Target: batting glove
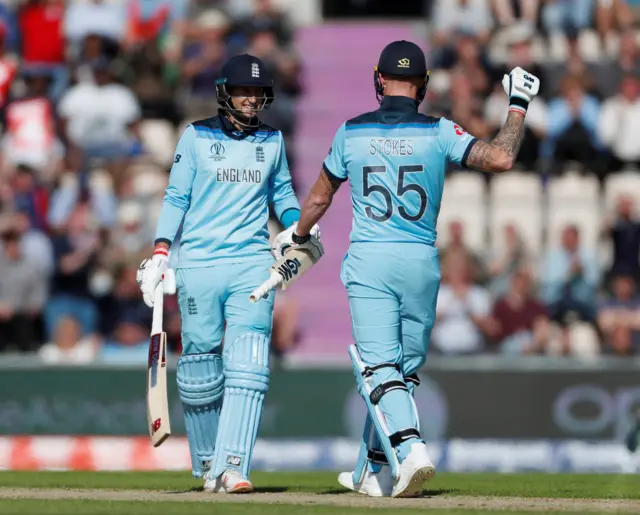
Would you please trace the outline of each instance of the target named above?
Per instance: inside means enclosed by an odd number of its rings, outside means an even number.
[[[155,289],[162,279],[168,268],[168,251],[165,249],[156,249],[151,259],[144,259],[140,265],[136,278],[138,284],[143,294],[143,300],[148,307],[153,307]]]
[[[277,260],[282,258],[284,255],[291,247],[296,246],[293,240],[293,235],[297,227],[297,221],[287,229],[278,234],[274,239],[272,243],[272,253]],[[321,233],[318,225],[316,224],[311,228],[309,243],[313,240],[313,244],[322,248],[320,241]],[[325,251],[322,249],[322,251],[318,257],[319,258]]]
[[[529,104],[538,93],[540,85],[540,81],[535,75],[531,74],[519,67],[515,67],[508,75],[504,75],[502,82],[503,87],[510,100],[510,104],[509,109],[517,111],[526,114]]]

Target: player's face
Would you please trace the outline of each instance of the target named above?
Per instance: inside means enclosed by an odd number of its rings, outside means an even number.
[[[261,109],[262,105],[264,102],[264,89],[260,87],[250,86],[237,86],[230,89],[231,101],[233,106],[236,110],[241,112],[248,117],[254,117]]]

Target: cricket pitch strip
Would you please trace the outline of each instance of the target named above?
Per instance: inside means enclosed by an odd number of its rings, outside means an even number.
[[[495,510],[555,512],[592,513],[640,513],[640,500],[600,500],[508,497],[458,496],[441,495],[412,499],[371,498],[351,493],[336,494],[286,493],[274,493],[260,492],[242,495],[211,494],[200,491],[174,491],[81,489],[45,488],[12,488],[2,487],[0,491],[0,499],[76,500],[119,501],[226,503],[251,503],[297,505],[315,505],[369,508],[369,507],[442,509]]]

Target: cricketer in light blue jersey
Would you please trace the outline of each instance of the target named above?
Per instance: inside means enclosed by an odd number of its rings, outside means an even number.
[[[215,89],[221,107],[219,115],[189,124],[179,141],[157,228],[155,257],[142,263],[139,279],[145,300],[149,302],[166,266],[168,250],[182,225],[177,262],[176,278],[180,311],[183,353],[177,368],[178,389],[184,412],[194,477],[203,477],[205,491],[234,493],[251,492],[253,487],[249,479],[250,464],[270,375],[268,363],[274,299],[273,291],[257,304],[250,303],[249,294],[269,277],[269,269],[274,260],[270,250],[267,225],[270,206],[285,227],[291,227],[299,218],[299,205],[293,191],[281,132],[260,123],[255,114],[273,102],[273,84],[262,62],[247,54],[231,58],[222,70]]]
[[[269,205],[273,206],[276,215],[286,228],[297,220],[300,208],[292,188],[282,134],[264,125],[252,133],[234,137],[235,128],[225,126],[230,123],[222,116],[190,123],[179,140],[156,232],[156,240],[171,242],[183,222],[177,268],[210,267],[217,262],[236,263],[270,257],[269,235],[266,224],[269,216]]]
[[[518,67],[502,80],[510,100],[510,112],[504,126],[492,143],[481,142],[447,118],[436,118],[418,113],[418,106],[425,96],[428,79],[425,56],[415,44],[399,40],[384,48],[374,75],[374,82],[380,108],[348,120],[337,131],[319,178],[305,202],[298,223],[288,241],[284,237],[281,245],[305,245],[311,228],[325,213],[341,183],[348,180],[351,188],[353,215],[350,247],[342,265],[341,276],[349,298],[355,344],[349,351],[358,388],[368,409],[359,456],[354,471],[340,474],[338,480],[344,486],[359,493],[374,496],[411,497],[421,495],[423,483],[436,472],[420,433],[418,413],[413,398],[413,390],[419,384],[418,371],[425,361],[431,333],[436,317],[436,304],[440,281],[440,268],[436,246],[436,227],[448,165],[498,172],[510,169],[522,142],[524,117],[529,101],[538,93],[539,80]]]

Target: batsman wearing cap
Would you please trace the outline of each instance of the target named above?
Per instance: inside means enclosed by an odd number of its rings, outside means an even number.
[[[437,221],[443,190],[447,162],[487,172],[505,172],[511,168],[522,143],[527,106],[539,91],[539,79],[517,67],[504,77],[503,86],[511,101],[507,118],[499,134],[489,143],[478,140],[450,120],[422,115],[417,110],[425,95],[429,77],[424,54],[418,46],[408,41],[395,41],[383,50],[374,73],[374,85],[380,108],[348,120],[338,129],[319,177],[303,206],[299,222],[293,231],[282,233],[277,243],[284,247],[303,245],[312,237],[311,230],[330,206],[333,196],[343,182],[348,180],[351,186],[353,217],[350,247],[342,265],[341,278],[348,292],[355,345],[349,348],[357,384],[368,410],[360,452],[354,471],[341,473],[338,481],[349,489],[372,496],[412,497],[420,495],[424,481],[434,475],[435,469],[421,437],[413,390],[419,383],[417,372],[424,363],[431,332],[436,316],[436,302],[440,281],[438,252],[435,246]]]
[[[256,115],[274,102],[273,82],[260,59],[246,54],[231,58],[224,66],[216,83],[216,91],[220,110],[217,115],[188,125],[178,143],[157,227],[154,256],[141,264],[138,279],[146,303],[152,307],[154,291],[168,265],[168,251],[182,223],[176,275],[181,322],[183,353],[177,364],[178,392],[182,403],[194,477],[203,477],[205,490],[215,492],[242,493],[254,490],[249,478],[250,464],[270,375],[268,362],[274,298],[273,291],[259,303],[251,304],[249,294],[269,277],[269,268],[273,262],[267,227],[270,205],[284,227],[291,227],[299,220],[300,208],[293,190],[281,132],[261,123]],[[322,247],[319,243],[311,250],[321,255]],[[316,240],[319,232],[316,226],[312,231]]]

